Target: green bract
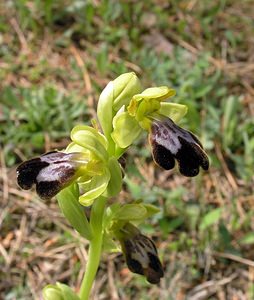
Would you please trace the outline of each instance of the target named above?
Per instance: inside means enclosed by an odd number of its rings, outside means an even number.
[[[80,235],[89,240],[92,238],[92,235],[89,223],[83,210],[82,207],[79,202],[79,188],[77,184],[78,183],[75,183],[59,192],[57,196],[58,203],[62,212],[66,218],[74,228],[76,230],[80,233]]]
[[[121,148],[125,148],[132,144],[132,143],[139,135],[143,129],[149,131],[151,126],[151,121],[164,117],[168,117],[177,122],[185,115],[187,111],[187,107],[184,105],[166,102],[162,102],[171,97],[175,95],[175,91],[165,86],[149,88],[140,93],[133,96],[128,107],[123,110],[119,111],[116,115],[113,120],[113,127],[114,129],[111,135],[116,144]]]

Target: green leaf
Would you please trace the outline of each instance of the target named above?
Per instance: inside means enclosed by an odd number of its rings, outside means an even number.
[[[74,228],[76,230],[80,233],[80,235],[89,240],[90,240],[92,236],[90,228],[90,226],[83,210],[82,207],[79,202],[79,189],[77,184],[72,184],[58,193],[57,196],[58,203],[62,212],[66,218]]]
[[[203,218],[199,226],[200,230],[204,230],[211,226],[211,225],[216,224],[219,220],[222,212],[222,208],[217,208],[207,213]]]
[[[131,145],[133,141],[137,138],[141,132],[141,129],[138,123],[135,118],[131,116],[126,112],[122,112],[121,114],[116,115],[113,121],[114,130],[112,134],[112,137],[115,143],[121,148],[125,148]]]
[[[249,232],[249,233],[245,235],[241,238],[239,242],[241,243],[239,244],[245,245],[249,245],[254,244],[254,234],[253,232]]]
[[[184,223],[184,218],[181,216],[174,218],[170,220],[166,219],[167,218],[162,218],[159,222],[159,224],[164,234],[168,234],[176,229]]]

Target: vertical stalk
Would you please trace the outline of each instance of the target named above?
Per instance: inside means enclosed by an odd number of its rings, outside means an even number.
[[[102,225],[105,206],[107,198],[101,196],[94,201],[92,208],[90,221],[93,237],[90,243],[88,255],[88,259],[84,277],[81,286],[79,296],[81,300],[89,300],[89,295],[99,266],[101,254],[103,237],[103,230]]]

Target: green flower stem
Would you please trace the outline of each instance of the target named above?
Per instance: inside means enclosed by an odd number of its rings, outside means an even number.
[[[105,206],[107,198],[103,197],[98,197],[94,202],[92,208],[90,221],[91,227],[93,233],[93,237],[91,241],[90,240],[90,245],[88,255],[88,259],[85,274],[81,286],[79,296],[81,300],[88,300],[93,283],[95,277],[99,266],[101,254],[103,237],[103,230],[102,225]]]

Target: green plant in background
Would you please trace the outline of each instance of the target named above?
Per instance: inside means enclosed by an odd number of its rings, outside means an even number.
[[[165,101],[175,95],[175,91],[165,86],[149,88],[143,91],[140,82],[135,73],[125,73],[109,83],[103,91],[99,99],[97,110],[99,124],[93,121],[94,127],[82,125],[75,126],[71,132],[71,144],[62,152],[54,151],[22,163],[17,169],[17,180],[22,189],[29,189],[34,185],[39,196],[43,199],[49,199],[56,195],[60,207],[64,215],[76,231],[89,241],[89,255],[85,273],[78,297],[69,287],[60,283],[46,286],[43,291],[44,300],[67,299],[88,299],[99,264],[102,251],[122,251],[129,269],[133,272],[145,276],[148,282],[157,284],[163,276],[163,268],[158,256],[157,250],[152,240],[141,233],[137,226],[160,210],[156,207],[139,200],[134,200],[130,203],[122,205],[116,201],[109,206],[108,200],[113,197],[117,197],[121,190],[124,171],[118,161],[127,149],[140,135],[144,131],[148,132],[151,149],[154,160],[159,166],[166,170],[173,169],[177,160],[181,174],[192,177],[198,175],[200,166],[206,171],[209,166],[208,158],[196,136],[175,124],[187,113],[187,106]],[[81,206],[91,206],[91,213],[89,219]]]
[[[3,88],[0,101],[2,106],[2,112],[0,126],[1,141],[0,143],[4,150],[7,165],[10,166],[14,164],[16,159],[15,151],[17,148],[28,157],[34,152],[40,153],[46,139],[47,134],[55,143],[66,137],[66,132],[70,131],[75,121],[77,122],[77,118],[88,119],[84,114],[87,109],[86,103],[78,96],[76,92],[66,96],[63,92],[58,90],[55,86],[47,85],[44,87],[20,88],[15,88],[7,87]],[[33,149],[30,145],[30,141],[34,147]]]

